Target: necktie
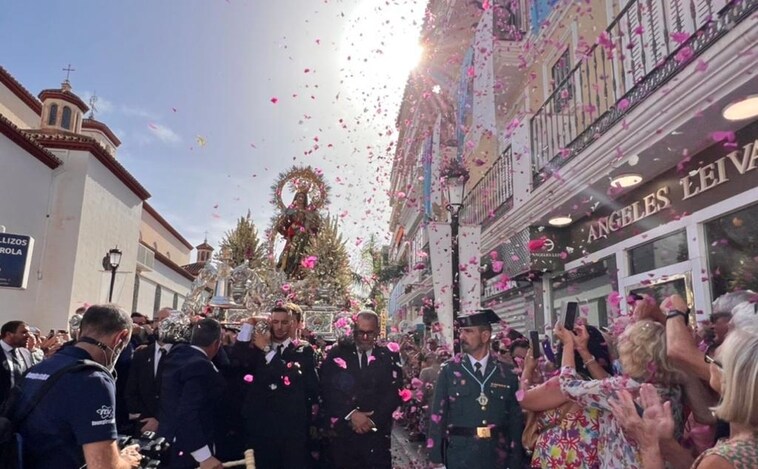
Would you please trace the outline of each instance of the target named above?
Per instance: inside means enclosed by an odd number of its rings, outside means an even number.
[[[366,367],[367,365],[367,356],[365,351],[361,351],[360,355],[359,364],[360,368],[362,369]]]
[[[18,384],[20,381],[25,368],[22,360],[17,349],[14,349],[9,352],[13,365],[12,376],[13,374],[13,385]]]
[[[283,352],[283,348],[284,348],[283,344],[279,344],[277,347],[277,354],[281,356],[282,356]]]
[[[155,368],[155,376],[157,377],[160,373],[163,367],[164,359],[166,355],[167,352],[165,348],[161,347],[159,349],[159,353],[157,359],[158,361]]]
[[[482,365],[480,362],[476,362],[475,365],[475,374],[477,378],[482,379],[483,379],[482,369]]]

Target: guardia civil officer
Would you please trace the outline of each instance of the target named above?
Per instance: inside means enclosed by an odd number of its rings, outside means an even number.
[[[518,380],[511,367],[498,361],[489,354],[493,323],[499,322],[499,317],[491,310],[481,310],[481,312],[458,318],[459,336],[462,353],[442,365],[431,404],[431,414],[429,436],[433,442],[428,454],[432,463],[444,464],[447,469],[482,469],[501,468],[520,469],[523,457],[521,439],[523,424],[523,416],[515,395],[518,388]]]

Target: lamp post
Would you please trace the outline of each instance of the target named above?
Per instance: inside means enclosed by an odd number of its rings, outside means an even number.
[[[117,247],[110,250],[109,251],[106,256],[107,264],[111,271],[111,279],[109,291],[108,302],[112,302],[112,297],[114,288],[116,272],[120,264],[122,253]]]
[[[456,338],[457,337],[455,324],[460,310],[460,284],[459,277],[460,273],[458,229],[459,231],[459,217],[460,211],[463,205],[465,186],[469,174],[464,170],[462,171],[451,171],[445,176],[447,189],[448,200],[447,209],[451,214],[451,240],[452,248],[451,252],[452,274],[452,297],[454,340],[454,352],[459,353],[460,346]]]

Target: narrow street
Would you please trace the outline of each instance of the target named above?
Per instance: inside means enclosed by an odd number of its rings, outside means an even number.
[[[401,426],[395,425],[392,434],[392,447],[393,469],[421,469],[427,467],[427,460],[425,452],[425,442],[410,442],[407,431]]]

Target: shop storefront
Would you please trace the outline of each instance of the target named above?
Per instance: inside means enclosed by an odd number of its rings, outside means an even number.
[[[601,206],[590,216],[570,226],[565,273],[553,278],[551,288],[546,291],[546,301],[555,311],[566,298],[584,302],[591,321],[602,325],[612,307],[607,297],[615,290],[624,295],[645,292],[660,300],[676,292],[685,297],[699,320],[706,318],[713,299],[726,292],[738,289],[758,289],[758,156],[758,123],[753,123],[735,134],[733,141],[717,143],[627,194],[609,206]],[[620,302],[621,309],[627,308],[625,302]]]

